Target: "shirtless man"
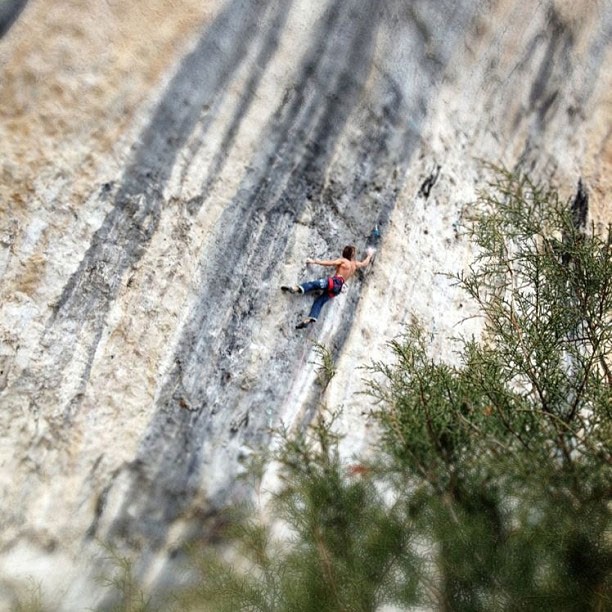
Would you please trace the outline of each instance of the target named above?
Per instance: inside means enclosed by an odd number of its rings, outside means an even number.
[[[356,247],[351,245],[343,248],[342,257],[332,260],[325,260],[307,259],[305,263],[331,267],[335,267],[335,275],[328,277],[322,278],[293,286],[280,286],[283,291],[295,294],[301,294],[319,290],[323,292],[314,301],[308,317],[298,324],[296,328],[301,329],[316,321],[324,304],[341,292],[344,282],[354,275],[357,269],[366,267],[370,262],[375,250],[368,249],[366,258],[361,261],[355,261]]]

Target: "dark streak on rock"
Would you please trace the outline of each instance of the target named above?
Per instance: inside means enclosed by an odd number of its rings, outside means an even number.
[[[588,207],[589,201],[588,194],[581,179],[578,180],[577,192],[571,206],[572,216],[572,220],[575,228],[579,230],[583,230],[586,228],[586,224],[588,212]]]
[[[578,65],[571,59],[575,41],[573,33],[563,22],[555,11],[551,9],[549,16],[551,35],[539,33],[530,44],[525,58],[520,64],[529,64],[536,49],[543,40],[547,42],[546,50],[530,89],[528,113],[523,108],[514,116],[513,127],[515,131],[524,118],[535,112],[535,121],[526,141],[516,166],[527,172],[533,172],[543,155],[538,143],[541,134],[554,119],[556,111],[564,106],[564,84],[569,80],[581,80],[585,85],[577,89],[579,96],[576,104],[567,109],[572,116],[583,108],[593,91],[601,69],[605,66],[605,51],[609,46],[609,41],[612,34],[612,11],[603,12],[600,27],[600,36],[595,37],[587,54],[590,59],[588,65]],[[557,163],[552,157],[546,161],[550,173],[554,172]]]
[[[564,25],[555,12],[551,12],[549,19],[550,23],[549,29],[552,33],[549,39],[545,54],[531,88],[529,98],[529,104],[532,109],[538,107],[538,117],[542,123],[552,103],[556,98],[558,91],[554,86],[554,76],[563,77],[571,65],[570,55],[573,45],[573,35]],[[552,80],[553,90],[549,92],[549,84]]]
[[[54,314],[48,325],[45,340],[50,344],[56,335],[61,335],[65,349],[62,358],[65,366],[71,358],[77,343],[93,337],[85,352],[88,356],[81,376],[83,388],[86,383],[111,303],[121,285],[124,274],[137,263],[158,226],[163,204],[163,190],[171,174],[176,157],[200,119],[202,108],[221,95],[245,58],[261,17],[259,10],[265,3],[232,0],[205,33],[196,47],[186,58],[170,83],[147,128],[141,136],[139,145],[124,175],[112,209],[94,235],[85,256],[65,287],[54,309]],[[79,406],[71,405],[67,412],[75,411]]]
[[[0,3],[0,38],[2,38],[9,30],[16,21],[25,7],[28,0],[5,0]]]
[[[241,97],[236,111],[233,116],[214,157],[210,165],[207,178],[202,188],[202,204],[213,187],[227,160],[229,151],[244,117],[251,106],[267,65],[277,49],[280,35],[294,0],[286,0],[275,4],[275,13],[271,18],[271,24],[268,30],[263,32],[265,37],[259,52],[253,61],[250,70],[250,76],[244,88],[244,93]],[[192,159],[197,155],[197,148],[192,149]],[[204,130],[200,139],[199,144],[203,140],[206,130]],[[183,176],[184,177],[189,164],[186,164]]]

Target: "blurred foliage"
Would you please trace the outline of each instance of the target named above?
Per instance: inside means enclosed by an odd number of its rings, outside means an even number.
[[[231,525],[224,536],[234,544],[231,560],[211,550],[195,555],[200,572],[198,586],[180,597],[178,607],[183,609],[207,609],[219,611],[254,610],[293,610],[302,612],[328,610],[373,610],[392,593],[416,588],[416,578],[403,570],[412,566],[411,533],[406,527],[401,509],[386,504],[371,478],[349,478],[338,454],[338,439],[332,432],[333,414],[324,411],[308,433],[294,436],[282,431],[283,441],[275,457],[278,462],[282,483],[267,511],[274,521],[266,524],[253,518],[246,518]],[[287,537],[273,536],[279,529],[288,531]]]
[[[402,338],[391,343],[396,362],[374,365],[373,372],[382,375],[382,382],[370,382],[370,393],[380,402],[377,414],[383,430],[382,447],[389,457],[388,466],[405,485],[408,503],[412,505],[411,526],[436,545],[436,569],[440,591],[433,607],[451,610],[612,610],[610,507],[612,475],[611,448],[612,251],[609,231],[605,239],[577,225],[573,207],[559,201],[556,191],[534,184],[526,177],[497,169],[497,180],[482,196],[466,230],[479,249],[472,267],[456,277],[457,284],[477,302],[485,326],[482,339],[463,341],[462,364],[455,368],[429,356],[423,331],[413,324]]]
[[[113,612],[149,612],[159,608],[159,606],[154,607],[150,597],[146,596],[137,578],[137,573],[133,559],[128,555],[124,554],[114,545],[98,540],[99,545],[106,552],[105,561],[110,570],[99,577],[99,582],[107,589],[107,597],[100,608]]]

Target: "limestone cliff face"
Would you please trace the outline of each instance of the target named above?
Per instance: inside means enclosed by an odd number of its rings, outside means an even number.
[[[344,408],[345,453],[367,450],[369,428],[360,367],[387,354],[385,345],[414,314],[432,331],[434,353],[452,358],[450,336],[477,330],[477,322],[459,325],[471,308],[438,272],[458,270],[470,260],[470,245],[457,233],[457,225],[486,179],[481,159],[526,169],[571,195],[581,176],[590,196],[589,220],[599,225],[609,219],[612,7],[608,0],[577,3],[547,0],[532,6],[518,0],[431,0],[368,2],[361,0],[238,0],[128,3],[81,0],[4,0],[0,17],[0,173],[0,303],[0,600],[6,607],[29,576],[41,582],[48,604],[68,611],[102,604],[96,580],[99,538],[134,551],[144,581],[169,580],[172,552],[182,539],[213,530],[220,510],[243,494],[237,477],[246,454],[270,443],[270,429],[282,423],[303,428],[323,404]],[[325,307],[321,319],[305,333],[293,327],[310,306],[310,298],[283,296],[278,286],[322,274],[323,269],[304,265],[305,257],[334,258],[345,244],[355,243],[361,256],[373,226],[383,232],[374,266],[350,281],[348,291]],[[332,350],[338,373],[324,391],[318,384],[314,340]]]

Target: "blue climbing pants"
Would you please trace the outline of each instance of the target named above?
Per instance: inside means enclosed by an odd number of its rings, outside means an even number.
[[[338,294],[343,286],[341,282],[337,287],[337,291],[330,295],[328,288],[329,278],[321,278],[311,281],[305,282],[300,285],[304,292],[305,293],[316,291],[323,291],[323,293],[316,298],[313,303],[309,315],[309,317],[316,320],[318,319],[323,305]],[[338,279],[342,277],[334,277]]]

